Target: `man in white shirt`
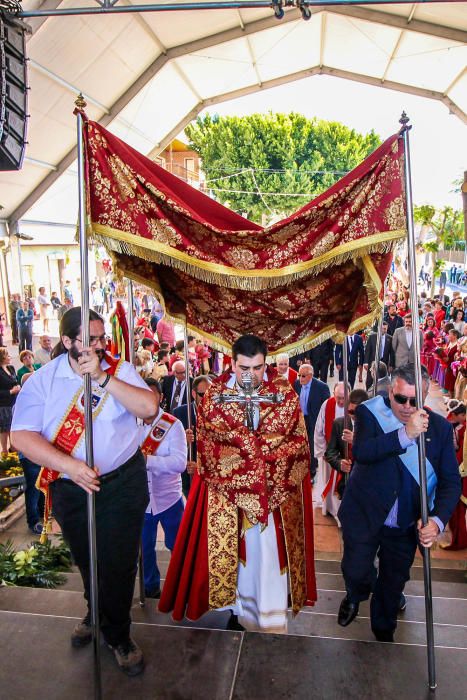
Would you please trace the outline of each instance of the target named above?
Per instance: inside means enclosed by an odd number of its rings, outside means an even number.
[[[142,652],[130,637],[130,612],[134,589],[139,545],[148,496],[145,462],[139,447],[139,434],[135,417],[144,419],[155,414],[156,404],[154,396],[129,363],[117,360],[105,354],[106,340],[103,318],[90,310],[90,347],[82,346],[81,307],[74,307],[65,313],[60,324],[60,342],[56,349],[56,358],[32,375],[18,396],[11,434],[15,447],[34,463],[47,466],[42,472],[41,486],[47,492],[46,503],[52,498],[54,516],[59,524],[82,576],[86,601],[90,600],[89,550],[87,528],[87,493],[95,492],[97,551],[99,570],[99,606],[101,630],[122,671],[131,676],[141,673],[144,667]],[[85,463],[83,376],[87,372],[92,378],[92,396],[95,470]],[[73,647],[82,647],[92,640],[89,611],[83,621],[75,627],[71,639]]]
[[[46,335],[41,335],[39,339],[39,348],[35,351],[34,356],[34,361],[42,366],[48,363],[51,359],[52,345],[50,336]]]
[[[184,428],[180,420],[165,412],[159,407],[162,396],[162,390],[158,381],[149,377],[145,382],[154,394],[157,402],[157,408],[153,416],[145,419],[140,429],[140,442],[146,461],[150,502],[145,514],[142,541],[145,594],[147,598],[160,598],[160,572],[157,565],[156,548],[156,537],[159,522],[163,528],[166,547],[172,552],[184,510],[181,473],[185,471],[186,463],[187,446]]]

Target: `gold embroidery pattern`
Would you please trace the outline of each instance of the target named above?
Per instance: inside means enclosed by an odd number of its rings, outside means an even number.
[[[236,599],[238,559],[238,511],[235,505],[229,502],[214,487],[208,487],[208,559],[209,581],[209,609],[215,609],[234,604]]]
[[[304,527],[302,492],[302,487],[300,487],[281,505],[280,510],[284,532],[287,554],[293,615],[296,615],[306,602],[306,561]]]

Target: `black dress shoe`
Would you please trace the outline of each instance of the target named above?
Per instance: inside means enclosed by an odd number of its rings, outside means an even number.
[[[372,629],[373,633],[377,640],[381,642],[394,642],[394,632],[391,630],[382,630]]]
[[[161,594],[161,590],[160,587],[158,588],[151,589],[149,590],[145,590],[145,597],[148,598],[156,599],[160,598]]]
[[[238,617],[232,613],[227,624],[226,628],[227,630],[236,631],[245,631],[245,629],[238,621]]]
[[[346,596],[342,601],[339,609],[338,618],[338,624],[344,627],[348,626],[355,618],[358,614],[359,610],[359,603],[352,603]]]
[[[399,603],[398,612],[404,612],[406,609],[407,605],[407,601],[406,596],[402,592]]]

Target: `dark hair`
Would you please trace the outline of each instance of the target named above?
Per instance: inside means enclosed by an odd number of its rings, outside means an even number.
[[[59,329],[60,340],[51,352],[51,358],[54,359],[60,355],[68,352],[62,342],[61,337],[66,336],[75,341],[81,330],[81,306],[69,308],[64,314],[60,320]],[[104,325],[104,319],[96,312],[93,309],[89,309],[89,321],[101,321]]]
[[[386,363],[382,362],[384,361],[379,361],[378,366],[378,379],[381,379],[386,377],[388,373],[388,369]],[[373,368],[375,364],[376,363],[373,363]]]
[[[456,329],[453,328],[452,330],[451,328],[449,332],[456,336],[457,340],[458,339],[460,338],[460,332]]]
[[[166,341],[162,341],[161,343],[160,341],[160,350],[165,350],[169,351],[170,349],[170,343]]]
[[[210,377],[206,375],[199,375],[193,380],[192,385],[192,390],[197,391],[197,387],[203,382],[208,382],[206,383],[211,384],[212,382]]]
[[[168,357],[169,353],[169,351],[167,350],[159,350],[157,356],[157,358],[159,362],[164,360],[164,358]]]
[[[434,337],[434,332],[430,330],[429,330],[425,332],[425,338],[429,340],[433,339]]]
[[[232,356],[235,362],[240,354],[246,357],[253,357],[258,354],[262,354],[265,358],[267,355],[267,344],[261,339],[259,337],[252,334],[247,334],[240,337],[233,343],[232,350]]]
[[[362,389],[353,389],[349,395],[349,403],[358,405],[369,399],[367,392]]]
[[[162,389],[161,385],[159,381],[151,377],[149,377],[144,380],[147,386],[155,388],[162,397]]]
[[[454,326],[453,323],[449,322],[445,323],[444,331],[446,332],[450,332],[448,331],[454,330]]]
[[[408,364],[397,368],[393,370],[391,377],[391,384],[394,384],[395,380],[398,378],[402,379],[410,385],[415,385],[415,364]],[[430,379],[429,374],[427,368],[423,365],[421,365],[421,374],[423,382],[429,384]]]
[[[456,319],[457,315],[460,313],[462,316],[462,321],[464,317],[464,310],[459,308],[458,307],[455,311],[454,315],[454,319]]]
[[[188,335],[187,340],[189,344],[193,339],[194,341],[195,337],[192,335]]]
[[[143,338],[141,343],[141,347],[144,349],[147,348],[152,345],[155,345],[155,341],[153,339],[149,338]]]
[[[180,352],[184,350],[184,340],[177,340],[175,344],[175,349],[179,352]]]

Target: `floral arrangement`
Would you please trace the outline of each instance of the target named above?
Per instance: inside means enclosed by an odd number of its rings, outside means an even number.
[[[6,455],[0,462],[0,479],[3,478],[18,476],[22,476],[23,472],[21,465],[19,461],[18,455],[15,451],[14,453],[6,453]],[[22,485],[14,485],[0,488],[0,512],[6,508],[11,503],[23,492],[24,488]]]
[[[50,540],[43,544],[35,542],[27,549],[16,550],[12,542],[8,541],[0,546],[0,586],[20,586],[46,588],[53,588],[65,582],[65,577],[62,572],[70,571],[72,564],[71,553],[61,537],[57,545],[52,544]]]

